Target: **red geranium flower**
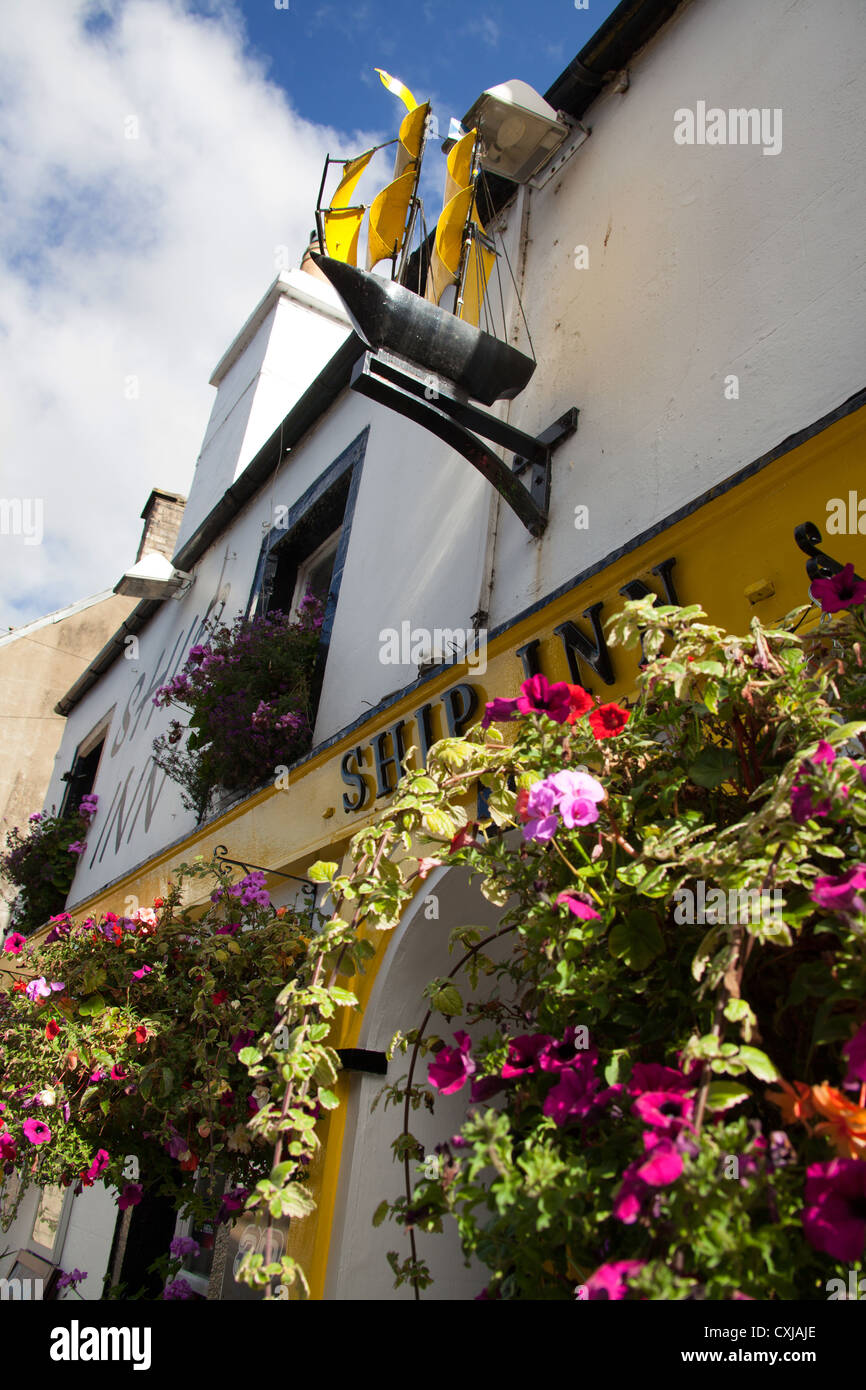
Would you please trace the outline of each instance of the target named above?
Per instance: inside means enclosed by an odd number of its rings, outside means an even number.
[[[135,1030],[135,1040],[138,1045],[142,1045],[147,1040],[148,1034],[146,1026],[142,1024],[137,1026]]]
[[[21,980],[13,982],[12,991],[15,992],[24,992],[26,989],[26,982]]]
[[[45,1033],[46,1039],[50,1041],[57,1037],[60,1031],[60,1027],[54,1019],[50,1019],[45,1028]]]
[[[578,685],[568,685],[570,710],[565,723],[574,724],[576,720],[593,708],[594,698],[584,689]]]
[[[594,737],[598,740],[618,735],[625,726],[630,716],[629,711],[614,703],[610,703],[596,708],[589,714],[589,721]]]
[[[211,995],[211,1001],[214,1006],[218,1006],[226,1002],[228,998],[228,990],[222,989]]]

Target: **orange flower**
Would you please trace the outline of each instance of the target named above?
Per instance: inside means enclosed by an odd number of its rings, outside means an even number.
[[[764,1097],[781,1110],[784,1124],[791,1124],[814,1117],[815,1112],[812,1097],[812,1088],[805,1083],[796,1081],[790,1084],[780,1079],[779,1084],[781,1089],[777,1091],[767,1090]]]
[[[822,1085],[811,1088],[815,1109],[825,1117],[827,1122],[816,1126],[816,1133],[825,1133],[840,1155],[858,1159],[866,1159],[866,1111],[848,1099],[839,1091],[826,1085]]]

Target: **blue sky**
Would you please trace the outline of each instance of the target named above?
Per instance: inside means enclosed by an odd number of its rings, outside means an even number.
[[[449,108],[443,116],[462,116],[482,89],[517,76],[543,93],[614,9],[616,0],[589,0],[589,9],[576,9],[572,0],[502,0],[497,4],[468,5],[451,0],[412,0],[389,4],[384,0],[288,0],[290,8],[277,10],[272,0],[239,0],[252,51],[266,62],[268,76],[285,88],[302,116],[349,128],[370,126],[382,108],[373,68],[382,67],[403,79],[419,99],[435,98]]]
[[[3,7],[0,78],[0,375],[5,385],[0,429],[4,497],[36,500],[44,516],[44,539],[35,545],[16,535],[0,537],[0,632],[112,587],[138,548],[141,509],[154,485],[187,494],[213,401],[211,371],[281,267],[298,264],[309,235],[325,152],[345,157],[394,137],[404,108],[374,74],[378,66],[401,78],[420,100],[431,99],[442,135],[486,87],[517,77],[544,93],[614,8],[613,0],[591,0],[583,11],[570,0],[504,0],[496,7],[470,8],[450,0],[394,4],[379,0],[290,0],[286,10],[269,0],[40,0],[39,6],[22,2]],[[434,141],[428,148],[422,187],[430,215],[438,214],[444,161]],[[367,172],[358,193],[365,198],[389,176],[392,154],[385,151]]]

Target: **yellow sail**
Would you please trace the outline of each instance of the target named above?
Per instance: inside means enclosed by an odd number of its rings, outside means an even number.
[[[447,155],[446,166],[447,170],[443,200],[443,206],[447,206],[450,200],[460,191],[468,187],[471,181],[472,164],[477,136],[477,131],[473,129],[456,142]]]
[[[438,303],[449,286],[458,283],[466,230],[471,220],[472,227],[482,234],[484,229],[473,214],[475,194],[472,173],[477,131],[472,130],[455,143],[448,154],[443,210],[438,221],[426,288],[426,298]],[[474,235],[467,248],[459,318],[478,325],[487,283],[496,257]]]
[[[487,286],[495,261],[495,254],[480,242],[477,237],[473,236],[469,246],[463,284],[463,302],[459,310],[459,317],[475,326],[479,325],[481,310]],[[484,230],[475,218],[471,224],[481,232]]]
[[[344,164],[342,176],[323,218],[327,254],[334,259],[353,265],[357,264],[358,237],[365,210],[365,206],[349,207],[349,201],[361,177],[376,151],[371,149]]]
[[[404,117],[399,130],[398,146],[394,170],[394,178],[398,178],[406,171],[410,164],[416,166],[421,152],[426,122],[430,107],[429,102],[418,106]]]
[[[464,232],[474,197],[474,189],[471,185],[456,194],[445,207],[438,221],[433,249],[431,256],[426,297],[438,303],[446,289],[457,281],[462,253]]]
[[[387,89],[402,100],[411,113],[418,104],[411,91],[397,78],[380,69],[373,69],[378,73],[383,84]]]
[[[357,265],[358,239],[361,225],[366,211],[364,207],[326,210],[323,217],[326,247],[327,254],[334,259],[350,265]]]
[[[416,171],[413,166],[403,175],[386,186],[377,196],[371,205],[368,235],[367,270],[371,269],[382,260],[398,254],[402,247],[406,229],[407,215],[416,180]]]

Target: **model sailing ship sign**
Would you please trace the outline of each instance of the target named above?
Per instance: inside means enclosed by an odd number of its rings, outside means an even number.
[[[485,168],[524,182],[549,159],[570,130],[526,83],[515,81],[487,91],[472,110],[481,116],[476,125],[448,142],[444,205],[432,238],[427,236],[419,183],[426,141],[431,131],[430,103],[419,103],[399,80],[377,69],[384,84],[408,107],[397,137],[393,177],[368,206],[351,203],[357,185],[380,145],[348,160],[326,158],[316,213],[319,246],[327,252],[312,257],[341,297],[357,333],[370,350],[357,362],[352,387],[426,428],[464,456],[493,484],[533,536],[541,535],[548,521],[551,451],[576,429],[578,411],[573,407],[538,438],[527,434],[479,407],[516,397],[529,382],[537,362],[507,342],[501,261],[512,271],[503,247],[499,249],[482,224],[479,206]],[[342,174],[327,206],[322,204],[330,166],[342,165]],[[368,214],[366,269],[357,265],[361,226]],[[500,337],[491,290],[495,270],[502,316]],[[515,456],[511,467],[483,441],[496,443]],[[386,260],[391,260],[391,279],[372,272]],[[510,279],[522,313],[513,273]],[[416,235],[421,243],[411,255]],[[520,480],[528,470],[528,486]]]

